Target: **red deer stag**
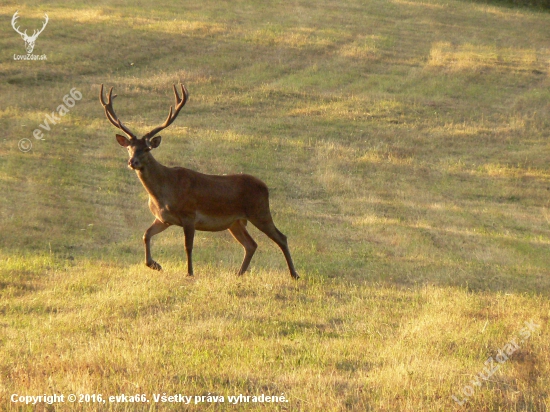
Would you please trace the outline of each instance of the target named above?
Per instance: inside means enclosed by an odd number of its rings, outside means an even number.
[[[193,276],[192,252],[195,230],[206,231],[222,231],[228,229],[236,240],[244,247],[245,255],[237,275],[242,275],[247,269],[257,247],[256,243],[245,228],[248,220],[278,245],[285,256],[291,275],[295,280],[299,278],[293,264],[286,237],[274,225],[269,206],[268,189],[265,183],[251,175],[243,174],[216,176],[204,174],[181,167],[167,167],[157,162],[150,152],[161,144],[161,137],[156,134],[169,126],[176,118],[188,99],[188,93],[185,87],[181,84],[181,98],[174,84],[175,102],[175,110],[171,107],[165,122],[139,139],[118,119],[111,102],[116,97],[110,88],[106,102],[101,84],[100,100],[108,120],[125,133],[127,137],[117,134],[116,138],[119,144],[127,149],[129,156],[128,167],[136,171],[138,177],[149,195],[149,207],[155,218],[154,222],[145,232],[143,238],[145,249],[145,264],[152,269],[161,270],[161,266],[152,259],[150,247],[151,238],[172,225],[183,226],[188,269],[188,276]]]

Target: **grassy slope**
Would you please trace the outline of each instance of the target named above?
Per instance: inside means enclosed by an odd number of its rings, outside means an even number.
[[[550,369],[548,330],[550,271],[549,75],[550,15],[455,1],[256,1],[192,2],[177,6],[168,1],[107,2],[91,4],[75,2],[3,2],[0,44],[5,57],[0,63],[0,127],[4,132],[0,153],[0,299],[0,395],[5,406],[11,393],[147,393],[286,394],[291,402],[278,407],[307,410],[449,410],[463,387],[531,317],[543,326],[504,366],[469,399],[471,410],[547,410]],[[143,266],[141,235],[152,219],[146,205],[146,195],[133,173],[126,169],[126,154],[119,148],[97,100],[99,83],[111,84],[117,91],[116,111],[133,130],[143,132],[162,121],[172,100],[170,84],[184,80],[192,98],[164,138],[155,158],[166,164],[182,165],[209,173],[247,172],[269,183],[276,223],[288,238],[302,281],[291,282],[281,252],[258,231],[252,231],[260,246],[247,276],[234,278],[243,252],[228,234],[198,233],[195,250],[196,280],[184,279],[183,233],[173,228],[153,240],[153,255],[166,269],[158,274]],[[85,97],[28,154],[17,150],[17,140],[28,136],[75,86]],[[35,53],[47,53],[48,62],[13,62],[10,55],[23,53],[23,44],[8,24],[14,11],[19,8],[22,26],[35,27],[45,11],[51,22],[38,39]],[[119,403],[111,409],[137,409]]]

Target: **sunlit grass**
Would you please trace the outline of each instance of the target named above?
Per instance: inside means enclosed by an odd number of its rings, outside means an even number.
[[[498,71],[504,70],[514,72],[542,70],[546,70],[550,61],[550,54],[548,50],[542,50],[538,52],[536,49],[516,49],[512,48],[470,44],[464,44],[453,47],[450,42],[440,42],[434,44],[430,53],[429,65],[447,69],[451,71],[494,69]]]
[[[0,126],[5,133],[0,144],[0,326],[0,408],[13,408],[9,395],[55,393],[143,393],[249,395],[285,393],[289,404],[200,405],[196,410],[305,410],[440,411],[455,408],[453,400],[505,343],[531,318],[542,326],[466,403],[471,410],[546,410],[548,406],[549,347],[550,177],[548,170],[549,85],[549,14],[452,0],[412,1],[232,2],[175,3],[162,0],[89,4],[73,2],[8,2],[0,7],[5,22],[19,9],[23,26],[31,30],[47,11],[51,21],[37,41],[36,52],[48,54],[48,62],[14,62],[10,55],[23,52],[23,42],[8,25],[0,43],[8,58],[0,62]],[[194,252],[196,278],[187,279],[182,229],[173,227],[153,239],[153,254],[165,270],[153,273],[143,265],[142,234],[152,221],[145,192],[131,170],[97,99],[100,84],[116,89],[115,109],[125,124],[141,135],[163,121],[173,100],[171,85],[183,81],[191,98],[175,123],[163,132],[162,146],[153,153],[160,162],[215,174],[247,172],[267,182],[275,223],[287,237],[301,280],[293,283],[280,250],[256,228],[249,230],[260,246],[245,277],[235,277],[244,252],[228,233],[197,233]],[[84,97],[38,142],[31,133],[74,86]],[[181,410],[181,405],[111,405],[106,410]],[[22,137],[32,138],[33,150],[22,154],[16,144]]]

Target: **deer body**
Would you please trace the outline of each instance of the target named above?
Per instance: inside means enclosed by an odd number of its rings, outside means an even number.
[[[247,211],[263,210],[268,203],[268,190],[265,184],[257,178],[246,174],[223,176],[208,175],[183,168],[167,168],[157,163],[163,170],[160,190],[158,183],[158,174],[152,173],[148,170],[140,170],[136,171],[139,178],[149,195],[149,207],[155,218],[165,224],[183,226],[187,222],[192,221],[196,230],[207,231],[220,231],[228,229],[235,221],[244,219],[249,220],[250,216]],[[211,193],[219,194],[212,198]]]
[[[127,137],[116,134],[117,142],[128,149],[129,156],[128,167],[135,170],[139,179],[149,195],[149,208],[156,219],[143,236],[145,251],[145,262],[148,267],[158,270],[162,269],[160,265],[152,259],[150,243],[152,237],[173,225],[181,226],[184,231],[189,276],[193,276],[192,251],[195,231],[218,231],[229,230],[233,236],[245,248],[245,255],[238,274],[242,275],[248,267],[257,245],[246,229],[246,225],[249,221],[274,241],[282,250],[293,278],[300,278],[295,270],[285,236],[274,225],[269,206],[269,193],[265,183],[253,176],[244,174],[218,176],[205,174],[181,167],[166,167],[155,160],[150,151],[160,145],[161,137],[155,135],[173,121],[187,100],[186,89],[182,86],[182,99],[180,99],[175,88],[176,102],[175,114],[170,113],[165,123],[140,139],[136,138],[117,118],[112,107],[112,88],[109,94],[107,104],[103,99],[103,86],[100,96],[108,120],[126,133]]]

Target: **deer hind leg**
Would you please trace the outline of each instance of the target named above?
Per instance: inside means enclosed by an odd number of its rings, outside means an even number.
[[[194,276],[193,270],[192,257],[192,252],[194,240],[195,230],[194,223],[191,221],[183,224],[183,228],[185,239],[185,249],[187,257],[188,276]]]
[[[257,244],[254,240],[250,235],[246,229],[246,220],[238,220],[233,223],[229,229],[230,232],[237,241],[242,245],[245,250],[245,255],[241,267],[236,275],[243,275],[246,271],[255,252],[257,248]]]
[[[278,245],[281,249],[284,255],[288,265],[290,272],[291,276],[295,279],[299,279],[299,276],[296,271],[291,257],[290,251],[288,247],[287,240],[286,236],[277,229],[270,215],[268,218],[260,219],[250,218],[251,223],[264,233]]]
[[[157,219],[153,223],[146,231],[143,236],[143,240],[145,245],[145,264],[152,269],[161,271],[162,267],[157,262],[153,260],[151,256],[150,245],[151,237],[167,229],[170,225],[164,223]]]

